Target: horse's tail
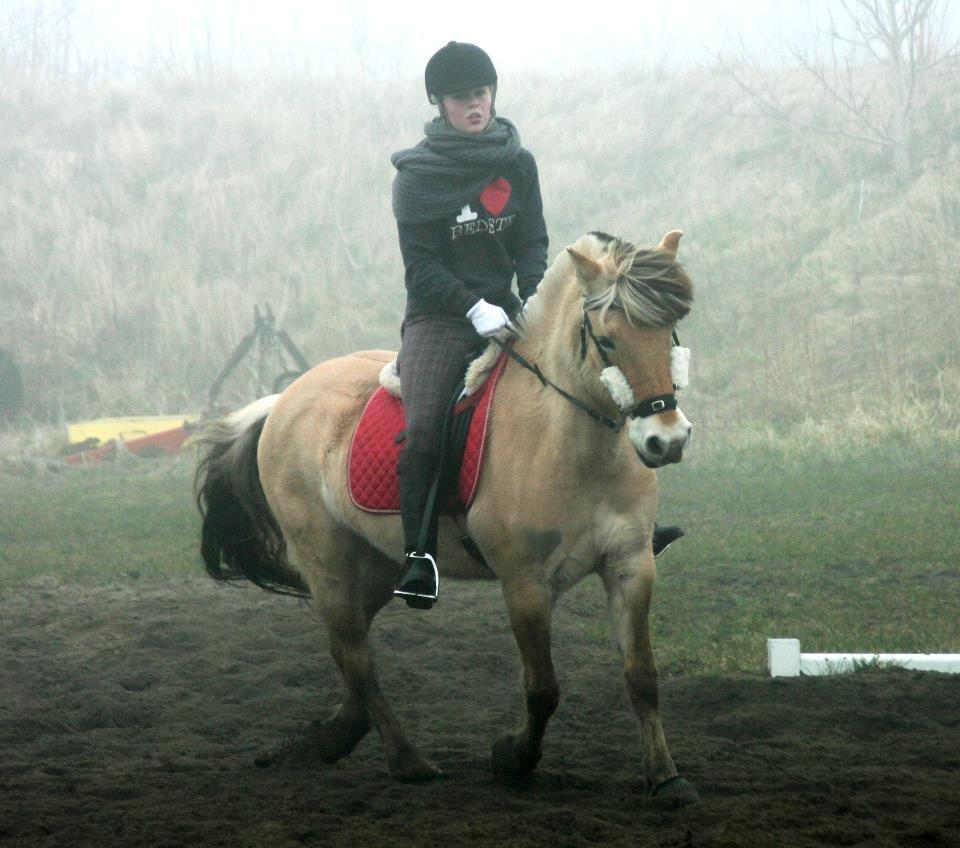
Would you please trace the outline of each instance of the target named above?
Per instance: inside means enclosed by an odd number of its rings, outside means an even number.
[[[279,395],[270,395],[229,416],[210,423],[197,440],[203,454],[195,475],[194,492],[203,521],[202,526],[201,554],[208,572],[214,579],[226,581],[248,580],[269,591],[303,597],[309,595],[309,588],[288,561],[283,533],[267,502],[260,480],[257,464],[257,447],[264,424]]]

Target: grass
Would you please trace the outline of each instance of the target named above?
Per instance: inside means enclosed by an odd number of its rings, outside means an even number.
[[[739,462],[697,459],[661,472],[661,520],[684,526],[688,533],[661,561],[652,617],[657,660],[664,675],[716,672],[760,672],[764,667],[766,638],[790,635],[811,651],[960,652],[960,619],[957,615],[957,590],[960,585],[960,468],[954,456],[932,444],[895,453],[889,445],[864,448],[836,458],[813,454],[799,462],[794,447],[766,443],[754,452],[741,446]],[[199,522],[191,497],[192,458],[187,455],[153,464],[140,460],[81,470],[0,475],[0,594],[27,591],[38,581],[90,585],[135,581],[165,581],[203,572],[197,553]],[[558,616],[579,617],[578,626],[591,639],[608,640],[605,599],[597,581],[586,581],[561,600]]]
[[[120,463],[52,473],[0,474],[0,493],[4,505],[0,511],[0,594],[22,590],[37,578],[52,578],[63,584],[95,585],[128,580],[163,580],[199,571],[197,548],[199,520],[191,495],[192,463],[187,455],[157,465],[132,459]]]
[[[960,649],[960,623],[956,611],[960,541],[960,474],[955,461],[932,449],[895,459],[888,445],[827,462],[815,455],[805,464],[780,460],[769,451],[755,462],[723,468],[704,463],[662,472],[662,520],[682,524],[691,533],[661,565],[653,624],[667,670],[756,669],[763,667],[766,637],[796,636],[807,651],[913,651],[954,652]]]

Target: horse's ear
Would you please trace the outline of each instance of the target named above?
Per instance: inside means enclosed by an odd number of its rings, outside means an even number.
[[[683,230],[672,230],[665,235],[658,246],[658,249],[665,250],[677,256],[679,242],[683,234]]]
[[[567,247],[566,249],[573,261],[579,277],[583,284],[587,285],[598,278],[601,274],[603,270],[601,265],[596,261],[585,256],[572,247]]]

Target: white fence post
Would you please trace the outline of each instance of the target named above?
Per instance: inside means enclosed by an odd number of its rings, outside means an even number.
[[[768,666],[772,677],[786,676],[786,677],[800,676],[800,644],[798,639],[792,638],[774,638],[767,641]]]

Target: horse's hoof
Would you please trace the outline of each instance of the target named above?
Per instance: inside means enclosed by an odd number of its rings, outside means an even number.
[[[284,767],[301,768],[315,766],[318,758],[323,764],[331,764],[348,755],[370,730],[370,721],[365,718],[348,717],[339,712],[327,721],[314,720],[305,731],[299,731],[278,747],[258,753],[253,762],[259,768]]]
[[[370,730],[370,722],[367,718],[354,719],[338,714],[327,722],[315,721],[311,724],[308,734],[308,744],[325,764],[332,764],[350,754]]]
[[[448,779],[446,773],[437,767],[428,764],[426,768],[408,771],[395,776],[397,780],[403,783],[424,783]]]
[[[269,750],[265,750],[258,753],[254,759],[254,765],[258,768],[269,768],[277,764],[280,758],[277,751]]]
[[[421,783],[446,779],[447,775],[436,766],[417,755],[407,759],[400,764],[392,765],[390,769],[393,778],[404,783]]]
[[[663,810],[672,810],[701,802],[699,795],[694,785],[678,775],[664,781],[655,787],[651,794],[653,803],[656,808]]]
[[[498,776],[511,775],[524,775],[533,771],[540,759],[540,753],[533,757],[521,758],[517,751],[517,741],[515,735],[508,735],[496,741],[492,747],[492,767],[494,774]]]

